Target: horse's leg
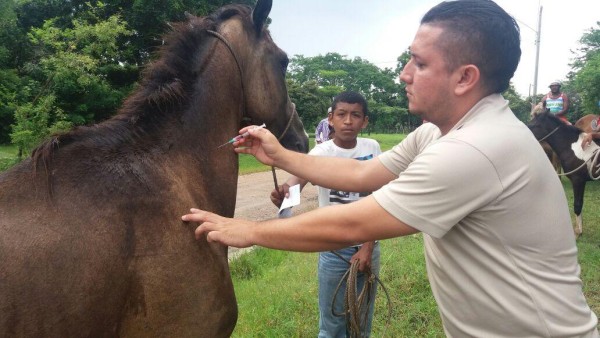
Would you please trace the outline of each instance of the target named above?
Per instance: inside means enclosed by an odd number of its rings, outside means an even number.
[[[582,215],[583,200],[586,181],[584,180],[572,180],[573,191],[574,199],[574,212],[576,216],[576,223],[575,234],[578,238],[582,233],[583,224]]]
[[[560,160],[557,154],[553,151],[551,157],[553,158],[551,159],[555,172],[560,175],[562,167],[561,166]]]

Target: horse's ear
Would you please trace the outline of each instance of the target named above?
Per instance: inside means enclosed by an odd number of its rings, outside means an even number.
[[[255,28],[258,34],[260,34],[267,18],[271,10],[272,6],[272,0],[258,0],[258,1],[252,13],[252,17]]]

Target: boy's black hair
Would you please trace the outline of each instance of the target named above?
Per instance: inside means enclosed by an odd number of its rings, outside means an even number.
[[[357,103],[361,105],[363,109],[364,116],[366,117],[368,114],[368,105],[366,100],[360,93],[352,91],[346,91],[337,95],[333,100],[331,107],[332,112],[335,111],[336,106],[338,102],[343,102],[351,104]]]
[[[459,66],[469,64],[475,64],[480,70],[482,83],[487,89],[489,93],[500,93],[507,89],[519,62],[521,54],[520,43],[520,30],[515,20],[492,0],[459,0],[457,1],[445,1],[432,8],[421,20],[421,24],[428,24],[441,27],[444,31],[440,38],[440,47],[444,53],[449,71],[453,71]]]

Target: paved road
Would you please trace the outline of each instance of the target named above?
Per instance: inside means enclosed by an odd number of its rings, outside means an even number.
[[[260,220],[271,219],[277,217],[278,208],[273,205],[269,198],[271,191],[275,188],[272,172],[267,171],[258,173],[243,175],[239,177],[235,213],[235,217],[253,220]],[[317,192],[317,188],[310,183],[305,186],[302,192],[300,205],[293,208],[293,213],[298,214],[318,207]],[[290,176],[287,172],[277,169],[276,173],[278,184],[283,184]],[[229,253],[230,260],[246,250],[240,250],[236,248],[230,248]]]

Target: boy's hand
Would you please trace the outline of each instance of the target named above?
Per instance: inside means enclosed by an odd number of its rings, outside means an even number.
[[[281,205],[284,198],[289,196],[289,190],[290,186],[286,183],[287,184],[280,185],[277,190],[273,189],[271,193],[270,198],[273,204],[279,208]]]
[[[367,268],[371,268],[372,253],[374,248],[374,242],[368,242],[363,244],[357,253],[352,256],[350,261],[353,262],[358,259],[359,261],[359,271],[364,272]]]

